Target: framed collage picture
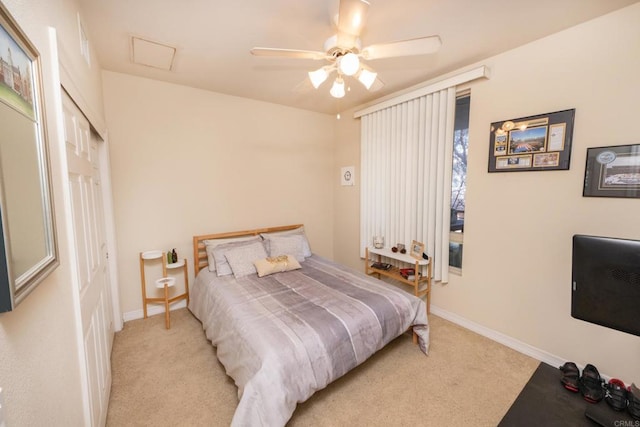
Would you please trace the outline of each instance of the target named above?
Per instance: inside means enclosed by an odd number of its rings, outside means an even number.
[[[490,145],[488,171],[493,172],[537,171],[546,170],[564,170],[569,169],[575,109],[571,109],[547,114],[526,117],[492,123],[490,130]]]

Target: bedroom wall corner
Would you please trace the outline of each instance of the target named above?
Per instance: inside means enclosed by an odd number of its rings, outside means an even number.
[[[637,200],[627,199],[582,197],[587,147],[638,143],[635,127],[626,125],[634,122],[640,81],[640,26],[640,3],[630,6],[484,61],[492,71],[491,79],[472,86],[466,220],[462,276],[452,276],[448,285],[435,285],[434,304],[443,309],[512,337],[564,360],[571,360],[582,366],[592,362],[604,374],[635,382],[640,378],[640,367],[635,361],[640,351],[640,340],[634,336],[571,318],[571,239],[574,234],[588,234],[636,239],[640,237],[636,224],[640,209]],[[569,109],[576,108],[570,169],[563,171],[487,173],[489,127],[491,122]]]
[[[636,223],[640,212],[637,200],[581,197],[587,147],[640,143],[634,127],[640,83],[640,26],[640,2],[593,20],[469,66],[486,65],[492,70],[491,79],[471,85],[471,107],[467,202],[462,275],[451,275],[448,285],[435,284],[432,291],[432,305],[458,318],[509,337],[551,357],[575,361],[578,365],[595,364],[602,374],[639,382],[640,368],[636,360],[640,350],[638,337],[575,319],[570,316],[571,236],[576,233],[640,239]],[[566,171],[487,173],[489,127],[492,122],[552,112],[575,107],[576,115],[570,169]],[[341,249],[357,240],[359,219],[355,219],[352,212],[359,201],[359,196],[345,197],[336,189],[335,236],[336,260],[352,266],[359,262],[358,253]],[[336,138],[336,168],[356,160],[355,154],[346,154],[351,140],[343,122]]]
[[[176,248],[180,258],[187,258],[191,284],[193,280],[192,239],[194,235],[300,223],[304,223],[313,252],[329,258],[333,258],[333,164],[334,116],[327,115],[106,71],[102,75],[106,115],[109,129],[114,201],[117,232],[120,294],[123,314],[135,316],[142,307],[138,253],[147,250]]]
[[[332,182],[334,183],[334,235],[333,240],[335,261],[363,272],[363,265],[359,255],[360,251],[360,178],[361,174],[360,165],[360,119],[354,118],[355,108],[340,113],[341,117],[335,124],[336,133],[335,142],[335,164]],[[355,166],[355,186],[341,186],[341,168],[346,166]]]

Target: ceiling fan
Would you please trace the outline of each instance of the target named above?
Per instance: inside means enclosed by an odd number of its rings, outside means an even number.
[[[331,95],[336,98],[342,98],[345,94],[344,76],[354,77],[368,90],[379,90],[384,84],[377,76],[376,72],[361,61],[403,56],[425,55],[436,52],[442,44],[439,36],[432,36],[366,46],[362,47],[359,36],[365,24],[367,14],[370,3],[366,0],[340,0],[338,15],[336,21],[337,33],[324,42],[324,51],[315,51],[277,48],[255,47],[249,52],[256,56],[296,58],[301,59],[326,60],[329,64],[308,73],[309,79],[316,90],[335,70],[337,75],[330,91]]]

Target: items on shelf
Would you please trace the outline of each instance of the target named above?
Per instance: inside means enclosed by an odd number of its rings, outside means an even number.
[[[392,264],[380,262],[376,262],[371,265],[372,268],[382,270],[388,270],[392,268]]]
[[[404,268],[399,270],[400,275],[404,278],[410,281],[416,280],[415,279],[415,269],[413,268]],[[417,276],[422,277],[422,275],[419,271]]]
[[[167,259],[167,264],[177,263],[178,259],[177,253],[175,248],[171,249],[173,250],[167,251],[166,255]]]
[[[384,247],[384,237],[382,236],[374,236],[373,239],[373,244],[375,248],[380,249]]]
[[[392,252],[396,253],[399,252],[402,254],[406,254],[406,249],[404,244],[398,243],[396,246],[392,247]]]

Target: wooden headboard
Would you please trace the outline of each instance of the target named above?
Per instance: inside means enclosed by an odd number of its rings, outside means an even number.
[[[208,260],[204,242],[205,240],[224,239],[236,237],[251,236],[256,236],[262,233],[266,233],[291,230],[304,226],[301,224],[295,224],[297,225],[292,225],[272,227],[248,230],[201,235],[197,235],[193,237],[194,263],[194,269],[196,277],[202,268],[208,267]]]

